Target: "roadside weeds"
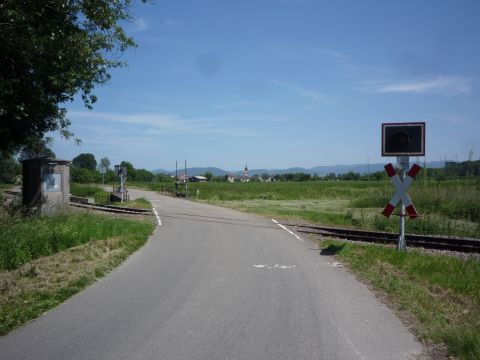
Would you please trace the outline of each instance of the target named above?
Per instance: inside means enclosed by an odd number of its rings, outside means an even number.
[[[84,244],[67,249],[49,256],[44,256],[28,262],[16,269],[10,270],[0,270],[0,335],[4,335],[13,329],[37,317],[46,311],[56,306],[83,289],[112,270],[147,241],[149,235],[141,234],[127,234],[100,240],[92,240]],[[153,224],[147,224],[149,229],[153,229]]]

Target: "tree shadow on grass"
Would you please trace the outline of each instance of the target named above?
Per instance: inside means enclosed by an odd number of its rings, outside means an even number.
[[[329,244],[328,246],[320,251],[320,255],[326,256],[330,256],[334,255],[338,253],[344,248],[345,244]]]

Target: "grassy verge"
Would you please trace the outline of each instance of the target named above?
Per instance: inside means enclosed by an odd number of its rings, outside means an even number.
[[[74,183],[70,183],[70,191],[72,195],[82,197],[93,198],[96,204],[109,204],[110,192],[105,191],[101,185],[89,185]]]
[[[480,261],[472,259],[464,260],[449,256],[433,255],[418,251],[398,252],[388,247],[357,244],[328,240],[322,243],[329,250],[335,252],[337,257],[347,264],[360,277],[387,296],[389,302],[399,311],[409,314],[415,330],[422,339],[438,344],[446,344],[450,354],[461,359],[480,359]]]
[[[34,218],[2,224],[2,232],[0,236],[0,336],[61,303],[71,296],[87,286],[122,262],[125,258],[144,244],[155,226],[150,222],[140,222],[88,214],[73,214],[75,215],[46,218]]]
[[[13,270],[27,262],[43,256],[51,255],[63,250],[86,243],[93,239],[105,239],[116,236],[139,233],[143,234],[149,227],[141,223],[90,214],[79,214],[62,215],[54,217],[32,217],[26,219],[20,216],[11,216],[7,215],[0,217],[0,224],[2,228],[0,235],[0,269]]]
[[[144,198],[138,198],[138,199],[127,201],[123,203],[119,203],[117,202],[113,204],[116,206],[121,206],[138,209],[151,209],[152,205],[149,201]]]

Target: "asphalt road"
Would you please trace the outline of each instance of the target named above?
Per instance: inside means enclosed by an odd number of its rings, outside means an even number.
[[[330,256],[323,256],[313,243],[290,234],[269,219],[203,204],[165,197],[148,192],[132,191],[131,196],[143,196],[152,201],[162,222],[146,245],[110,274],[87,289],[38,319],[0,339],[0,359],[44,360],[89,359],[221,360],[234,359],[296,359],[413,359],[423,351],[422,346],[389,309]]]

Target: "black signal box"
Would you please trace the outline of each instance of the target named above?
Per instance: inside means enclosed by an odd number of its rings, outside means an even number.
[[[382,123],[382,156],[425,156],[425,122],[415,122],[413,123]]]

